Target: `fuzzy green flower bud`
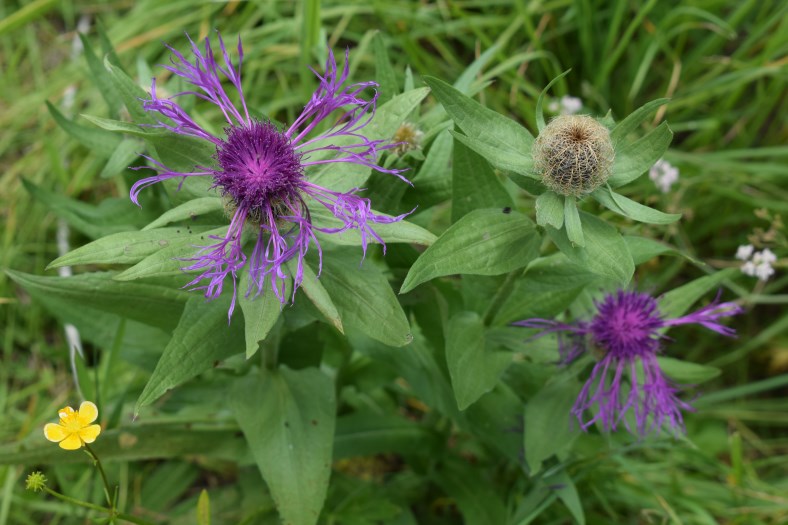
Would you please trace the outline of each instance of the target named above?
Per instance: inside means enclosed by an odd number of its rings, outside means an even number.
[[[36,471],[29,474],[26,479],[26,489],[31,490],[35,492],[40,492],[45,488],[47,480],[44,474],[40,471]]]
[[[580,115],[563,115],[555,118],[544,128],[535,141],[532,152],[535,168],[543,183],[554,192],[566,196],[581,196],[591,192],[606,182],[611,173],[614,157],[614,151],[608,129],[590,116]]]

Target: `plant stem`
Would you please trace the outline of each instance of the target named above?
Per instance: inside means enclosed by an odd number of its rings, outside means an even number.
[[[43,487],[43,490],[52,496],[64,501],[81,507],[106,513],[110,515],[110,518],[116,518],[139,525],[154,525],[156,524],[135,516],[117,512],[113,509],[100,506],[87,502],[69,497],[53,490],[48,487]]]
[[[85,448],[88,454],[92,457],[97,468],[101,476],[104,486],[105,495],[109,506],[114,515],[115,508],[112,496],[113,492],[110,488],[108,480],[102,465],[98,457],[92,449],[89,444],[85,443]]]

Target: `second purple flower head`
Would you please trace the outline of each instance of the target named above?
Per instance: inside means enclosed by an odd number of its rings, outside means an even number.
[[[666,338],[661,332],[671,327],[688,324],[698,324],[724,336],[734,336],[736,331],[720,324],[719,319],[741,313],[742,309],[736,304],[714,302],[690,314],[674,319],[666,318],[660,310],[656,299],[645,293],[623,290],[618,290],[596,303],[596,313],[590,320],[565,323],[553,320],[533,318],[513,323],[519,326],[542,329],[536,338],[555,332],[559,337],[559,350],[562,363],[568,364],[588,351],[599,358],[571,410],[584,431],[599,421],[604,431],[615,430],[621,423],[633,433],[644,435],[650,431],[664,428],[676,434],[684,429],[682,411],[692,410],[691,406],[677,397],[678,387],[664,376],[657,359]],[[627,415],[632,414],[634,429],[630,424]]]
[[[302,281],[304,260],[310,245],[314,245],[322,265],[322,250],[314,232],[337,233],[352,229],[360,231],[364,255],[369,240],[373,239],[385,245],[371,225],[400,221],[405,215],[390,217],[373,213],[369,199],[358,196],[359,188],[344,192],[333,191],[307,179],[304,168],[318,164],[345,163],[363,165],[407,181],[398,170],[386,169],[376,163],[379,152],[397,146],[382,140],[371,140],[360,133],[374,116],[377,94],[365,101],[361,93],[378,85],[371,81],[345,85],[349,72],[347,51],[343,69],[339,70],[330,49],[323,76],[315,72],[320,84],[301,114],[287,129],[280,129],[271,122],[258,120],[250,116],[241,83],[242,45],[238,40],[238,64],[234,65],[223,41],[218,37],[223,65],[219,64],[207,37],[202,51],[191,39],[192,61],[168,46],[174,57],[166,68],[195,88],[166,98],[158,97],[154,78],[149,99],[143,102],[144,109],[166,118],[158,125],[177,134],[195,137],[212,143],[216,149],[213,166],[196,166],[192,172],[173,171],[149,156],[156,174],[135,182],[129,194],[136,205],[141,190],[159,181],[190,177],[212,177],[214,185],[226,200],[231,219],[226,235],[213,237],[214,244],[200,248],[184,270],[200,272],[187,286],[202,290],[208,299],[221,295],[226,278],[231,276],[234,292],[229,314],[234,310],[237,273],[246,265],[251,279],[247,296],[263,294],[268,288],[283,303],[287,301],[284,285],[291,276],[294,280],[293,294]],[[187,94],[215,104],[221,111],[226,121],[224,136],[215,136],[200,125],[174,100]],[[342,224],[335,228],[321,228],[312,223],[307,201],[325,206]],[[254,243],[249,255],[244,254],[242,236],[245,228],[253,233]],[[237,93],[241,106],[232,103],[222,83],[224,78]],[[311,132],[330,117],[333,126],[318,135]],[[295,275],[288,275],[284,264],[293,258],[296,262]]]

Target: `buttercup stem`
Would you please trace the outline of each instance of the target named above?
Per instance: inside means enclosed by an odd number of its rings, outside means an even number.
[[[91,448],[89,444],[85,443],[85,448],[88,454],[92,457],[97,468],[100,474],[104,485],[105,495],[109,506],[114,515],[115,508],[112,496],[113,491],[110,488],[105,472],[101,463],[98,457]]]
[[[52,496],[63,501],[85,508],[98,511],[104,512],[109,514],[111,518],[115,518],[139,525],[156,525],[153,523],[132,515],[128,515],[124,513],[117,513],[114,509],[110,509],[87,502],[69,497],[55,491],[46,486],[42,489]]]

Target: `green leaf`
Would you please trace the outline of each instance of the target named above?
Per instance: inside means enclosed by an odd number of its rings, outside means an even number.
[[[283,522],[295,525],[312,525],[317,522],[326,494],[330,475],[336,411],[335,390],[333,382],[318,369],[291,370],[283,366],[278,371],[266,372],[262,377],[254,375],[239,380],[230,392],[230,405],[247,441],[260,471],[272,495]]]
[[[464,410],[493,388],[503,370],[511,361],[511,355],[501,352],[490,352],[485,349],[484,325],[480,317],[475,312],[460,312],[452,317],[447,328],[446,343],[446,357],[456,401],[459,409]]]
[[[243,352],[244,346],[242,329],[239,322],[228,325],[228,312],[231,300],[230,293],[225,293],[220,298],[210,301],[198,294],[192,294],[186,304],[179,322],[155,369],[135,404],[135,415],[143,407],[151,404],[169,390],[213,367],[216,363],[233,355]]]
[[[148,99],[149,95],[133,80],[120,68],[114,65],[105,56],[104,63],[104,67],[108,72],[118,94],[126,107],[134,122],[138,124],[157,124],[156,120],[152,114],[144,110],[142,106],[142,99]]]
[[[85,57],[90,73],[92,79],[108,106],[110,115],[114,117],[118,114],[121,103],[113,82],[102,62],[96,54],[89,39],[83,33],[77,33],[80,39],[83,47]]]
[[[636,202],[611,190],[609,186],[604,186],[596,189],[591,195],[599,202],[610,210],[637,221],[652,224],[669,224],[681,219],[681,214],[670,214],[662,212]]]
[[[524,415],[524,445],[526,460],[533,476],[541,470],[543,462],[555,454],[565,451],[579,434],[576,428],[572,431],[571,410],[580,391],[580,387],[574,379],[562,374],[550,381],[526,403]]]
[[[166,134],[157,128],[148,128],[124,121],[104,118],[86,114],[82,114],[81,117],[89,121],[100,128],[110,131],[127,134],[143,138],[146,138],[152,135],[162,136]]]
[[[669,377],[674,381],[680,384],[684,384],[697,385],[708,381],[717,377],[721,374],[721,370],[715,367],[684,361],[668,357],[660,356],[657,358],[660,369]]]
[[[673,134],[667,123],[664,122],[637,141],[619,146],[616,150],[612,174],[608,181],[611,187],[616,188],[635,180],[652,167],[664,154],[671,142]]]
[[[426,446],[434,444],[439,447],[439,442],[435,433],[427,427],[409,420],[404,417],[391,414],[381,414],[365,412],[357,412],[337,418],[333,460],[353,457],[368,456],[384,453],[398,453],[402,454],[422,452]]]
[[[501,148],[500,145],[492,145],[485,141],[458,133],[454,131],[450,131],[451,135],[459,142],[463,144],[487,160],[491,165],[500,170],[513,172],[520,175],[533,179],[538,178],[533,169],[533,160],[528,151],[515,151]]]
[[[501,157],[514,154],[529,156],[533,142],[533,137],[526,129],[516,122],[485,107],[444,82],[432,77],[424,77],[424,80],[431,89],[433,94],[443,106],[449,115],[465,135],[482,143],[488,148],[486,152],[477,151],[495,165],[497,155],[492,152],[500,152]],[[475,150],[472,144],[465,144]]]
[[[112,272],[80,274],[69,277],[43,277],[6,270],[9,277],[23,287],[35,298],[50,298],[62,300],[77,308],[81,305],[88,305],[92,308],[165,329],[171,329],[178,324],[181,313],[190,294],[180,289],[148,284],[118,282],[112,279],[116,274]]]
[[[584,267],[571,262],[567,257],[560,253],[534,260],[527,268],[524,277],[515,283],[514,289],[495,316],[493,324],[498,326],[529,318],[551,318],[566,310],[585,287],[597,280],[597,276]]]
[[[574,197],[570,196],[564,196],[564,220],[566,228],[567,236],[571,243],[576,246],[585,247],[585,240],[582,226],[579,214]]]
[[[448,130],[444,130],[438,134],[430,147],[425,160],[418,172],[412,179],[415,190],[405,195],[407,206],[418,206],[420,210],[425,210],[434,205],[445,201],[451,198],[452,184],[451,162],[454,142]]]
[[[210,499],[208,493],[206,489],[202,489],[199,496],[197,504],[197,525],[210,525],[211,521],[210,508]]]
[[[48,101],[46,101],[47,108],[57,124],[71,136],[91,151],[106,158],[111,157],[116,148],[120,145],[122,139],[110,133],[91,127],[83,126],[68,119],[54,106]]]
[[[194,233],[183,228],[165,228],[149,231],[122,232],[106,236],[71,251],[49,264],[47,269],[82,264],[135,264],[148,256],[173,244],[185,245],[191,243],[207,227],[195,227]]]
[[[557,495],[568,509],[578,525],[585,525],[586,521],[580,498],[572,478],[567,474],[565,470],[561,471],[545,479],[549,486],[554,487]]]
[[[364,135],[370,139],[390,140],[400,126],[419,105],[429,92],[428,88],[418,88],[398,95],[377,108],[374,118],[364,130]],[[322,186],[329,188],[333,191],[345,192],[355,188],[362,187],[370,174],[370,168],[364,165],[343,163],[339,165],[328,163],[308,172],[310,180],[314,180]],[[308,160],[312,161],[332,155],[331,151],[313,153]],[[328,142],[334,145],[343,145],[341,140],[331,138]],[[357,138],[349,137],[347,141],[357,142]],[[386,174],[376,173],[376,176],[393,176]]]
[[[476,209],[497,207],[501,208],[514,206],[511,196],[503,186],[497,176],[484,159],[461,142],[456,142],[454,146],[452,178],[452,222],[456,222],[463,216]]]
[[[478,467],[464,460],[449,458],[441,462],[441,469],[434,469],[432,475],[439,486],[455,501],[463,516],[463,523],[477,525],[507,524],[506,515],[506,508],[499,494],[492,483],[480,474]]]
[[[165,212],[158,218],[144,227],[143,230],[149,230],[160,227],[173,222],[188,220],[193,220],[200,215],[223,210],[222,200],[216,197],[203,197],[187,201],[180,205]]]
[[[610,133],[610,137],[615,145],[624,140],[632,133],[636,131],[639,127],[648,117],[651,113],[659,107],[669,102],[670,99],[664,98],[651,101],[645,104],[630,114],[613,128]]]
[[[542,91],[538,97],[535,109],[535,115],[537,127],[540,134],[546,125],[543,112],[543,107],[545,96],[551,87],[559,80],[566,76],[572,69],[568,69],[552,80],[550,82]]]
[[[399,93],[398,85],[395,73],[389,58],[382,32],[377,32],[373,39],[373,43],[375,62],[375,79],[379,85],[379,94],[378,103],[383,104]]]
[[[374,339],[388,345],[398,347],[409,344],[412,340],[409,323],[400,305],[385,276],[369,261],[362,265],[359,257],[337,250],[324,252],[323,269],[320,281],[328,292],[338,311],[344,325],[354,327]]]
[[[682,317],[696,301],[709,292],[720,287],[723,281],[730,278],[740,271],[736,268],[729,268],[711,275],[697,279],[691,282],[670,291],[659,297],[658,301],[660,311],[664,317],[668,319]]]
[[[580,212],[586,246],[582,247],[574,246],[567,236],[565,230],[557,230],[548,226],[546,230],[549,236],[562,252],[574,263],[587,268],[598,275],[611,279],[621,286],[627,286],[634,273],[634,264],[625,242],[617,230],[612,226],[600,219],[584,212]]]
[[[225,237],[227,230],[227,225],[217,228],[193,234],[190,238],[184,239],[178,242],[172,242],[168,245],[147,256],[136,264],[115,276],[117,281],[131,281],[143,278],[178,275],[184,274],[183,268],[189,266],[195,262],[187,260],[195,255],[199,250],[198,246],[208,246],[216,242],[211,236]]]
[[[537,224],[541,226],[549,225],[560,230],[564,222],[564,204],[561,197],[552,191],[546,191],[538,196],[535,204]]]
[[[683,257],[695,264],[702,267],[706,264],[701,261],[681,252],[674,247],[665,244],[647,237],[633,236],[624,236],[624,239],[633,258],[634,263],[636,266],[648,261],[657,256],[666,254]]]
[[[24,187],[33,197],[46,205],[53,213],[67,221],[70,226],[94,239],[110,234],[125,231],[138,230],[144,223],[151,218],[151,212],[147,210],[141,211],[132,204],[125,198],[111,198],[103,200],[98,206],[72,199],[64,195],[46,190],[23,178],[22,182]]]
[[[442,236],[420,256],[411,268],[399,293],[406,293],[422,283],[437,277],[455,274],[496,275],[509,272],[525,266],[537,256],[541,239],[532,221],[524,215],[518,212],[505,213],[500,209],[484,209],[472,211],[446,230]]]
[[[259,350],[259,345],[267,336],[280,316],[283,305],[277,296],[267,285],[267,280],[263,293],[256,297],[251,294],[247,298],[250,282],[250,275],[248,269],[242,269],[238,285],[238,302],[244,317],[246,350],[246,359],[250,358]],[[284,292],[284,296],[288,301],[292,293],[292,280],[287,278]]]
[[[192,172],[199,166],[209,167],[215,164],[213,157],[216,152],[215,144],[199,138],[173,134],[161,135],[155,135],[149,134],[144,137],[149,144],[153,146],[158,154],[158,160],[169,169],[173,171],[187,173]],[[203,198],[204,194],[199,196]]]
[[[340,315],[335,305],[327,291],[321,283],[311,266],[305,260],[302,267],[302,281],[300,287],[313,304],[340,333],[344,333],[344,329]],[[286,264],[290,275],[296,275],[297,271],[297,263],[295,259],[289,259]]]
[[[138,141],[132,140],[122,140],[116,149],[112,153],[99,176],[102,178],[110,178],[122,172],[129,167],[130,164],[139,157],[139,153],[143,147]]]
[[[418,225],[404,220],[391,223],[371,224],[373,230],[387,243],[413,243],[428,246],[434,243],[437,237],[432,233]],[[333,215],[329,209],[311,199],[307,202],[315,204],[308,207],[314,224],[322,228],[341,228],[344,223]],[[362,233],[357,229],[350,229],[343,232],[330,234],[315,232],[319,239],[341,246],[362,246]],[[390,215],[372,210],[373,214],[385,217],[392,217]],[[378,242],[368,235],[366,241],[371,244]]]

